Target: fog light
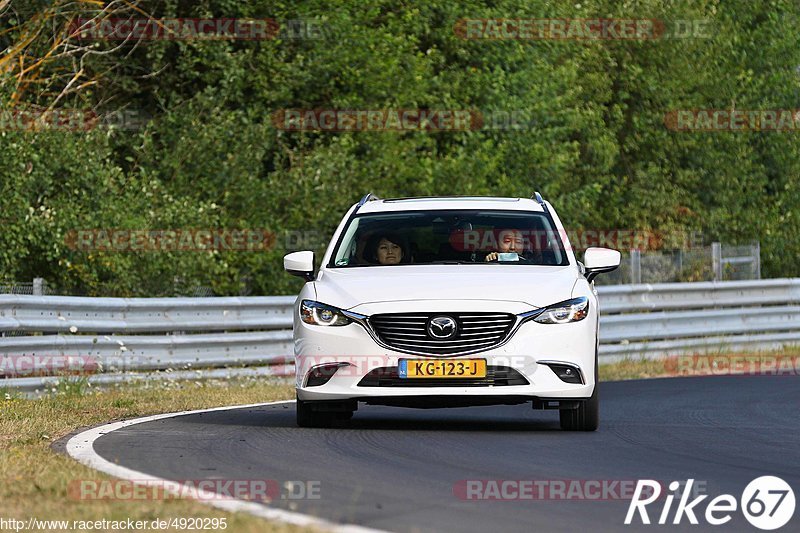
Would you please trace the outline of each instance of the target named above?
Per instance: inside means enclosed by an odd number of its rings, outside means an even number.
[[[550,367],[553,372],[563,381],[567,383],[582,384],[584,383],[580,370],[576,367],[564,364],[551,363],[542,363]]]
[[[314,367],[308,372],[306,380],[306,387],[314,387],[324,385],[331,379],[338,369],[344,366],[349,366],[349,363],[341,362],[335,363],[328,363],[320,365]]]

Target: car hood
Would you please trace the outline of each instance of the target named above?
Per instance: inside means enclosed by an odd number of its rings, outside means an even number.
[[[471,265],[403,265],[395,266],[354,267],[323,270],[314,282],[318,301],[357,312],[366,312],[365,307],[375,303],[409,301],[460,301],[477,300],[515,302],[523,307],[542,307],[570,298],[578,276],[578,270],[573,266]]]

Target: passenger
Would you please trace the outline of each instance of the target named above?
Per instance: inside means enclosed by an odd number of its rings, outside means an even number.
[[[368,241],[366,246],[364,256],[366,260],[374,264],[387,265],[393,265],[410,262],[410,256],[408,252],[408,246],[405,240],[399,235],[389,232],[384,232],[373,235]]]

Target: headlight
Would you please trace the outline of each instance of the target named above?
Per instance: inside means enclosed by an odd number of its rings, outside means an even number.
[[[580,321],[588,316],[589,302],[587,297],[579,297],[551,305],[546,308],[532,320],[536,322],[544,324],[561,324]]]
[[[343,326],[351,323],[352,321],[344,315],[341,309],[314,301],[308,300],[302,300],[300,308],[300,317],[302,321],[308,324],[323,326]]]

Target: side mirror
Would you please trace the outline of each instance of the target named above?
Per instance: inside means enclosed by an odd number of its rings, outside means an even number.
[[[621,255],[619,251],[606,248],[592,247],[587,249],[584,255],[585,275],[589,282],[593,281],[598,274],[613,271],[620,265]]]
[[[312,281],[314,278],[314,251],[299,251],[285,255],[284,260],[284,268],[289,274],[302,277],[307,281]]]

